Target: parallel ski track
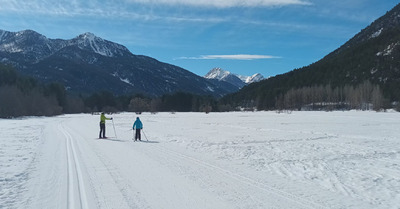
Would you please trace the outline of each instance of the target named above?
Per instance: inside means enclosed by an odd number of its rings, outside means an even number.
[[[80,163],[72,137],[70,133],[66,130],[64,126],[60,123],[58,129],[62,132],[65,137],[67,160],[68,168],[67,166],[68,174],[67,172],[68,180],[67,178],[68,183],[67,190],[67,204],[68,204],[67,208],[73,209],[77,207],[78,204],[81,209],[89,209],[88,205],[88,201],[85,190],[85,183],[83,178],[83,174]]]
[[[124,178],[118,170],[117,166],[116,166],[103,154],[94,146],[93,145],[92,149],[97,157],[100,161],[102,163],[103,167],[107,172],[110,176],[115,185],[118,189],[123,198],[123,200],[127,205],[130,208],[139,208],[138,204],[141,205],[147,204],[144,201],[136,196],[134,191],[128,183],[127,185],[128,180]]]
[[[90,151],[97,160],[96,162],[100,163],[99,166],[107,173],[109,180],[112,180],[113,184],[122,197],[120,205],[110,205],[108,201],[108,197],[105,196],[101,188],[97,192],[101,192],[100,198],[105,198],[101,200],[105,205],[105,207],[110,208],[147,208],[147,204],[145,200],[137,197],[136,193],[128,182],[128,179],[124,178],[120,172],[117,166],[109,160],[105,154],[100,151],[97,147],[89,144],[86,145],[89,146]],[[93,181],[98,182],[101,178],[99,180],[98,175],[91,173],[93,174],[88,174],[89,184]],[[83,142],[87,140],[77,132],[75,132],[74,135],[76,141]],[[67,128],[62,127],[64,135],[67,137],[73,146],[71,134],[68,133]],[[81,202],[85,203],[86,206],[81,208],[87,208],[87,197],[83,197]],[[77,147],[79,147],[77,143]],[[87,185],[90,187],[91,185]],[[73,181],[73,179],[70,180]]]
[[[168,155],[172,157],[189,161],[194,163],[205,168],[215,170],[224,175],[228,178],[231,178],[243,184],[248,185],[253,187],[275,195],[279,196],[305,208],[315,208],[322,209],[327,208],[326,206],[319,204],[305,198],[300,197],[290,193],[270,186],[239,174],[230,171],[204,161],[195,158],[181,153],[164,148],[156,146],[151,146],[155,149]]]

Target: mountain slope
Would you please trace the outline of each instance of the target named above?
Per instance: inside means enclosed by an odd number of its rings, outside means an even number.
[[[220,96],[235,91],[209,81],[182,68],[158,61],[150,57],[132,54],[126,47],[103,39],[90,33],[82,34],[70,40],[50,39],[32,30],[28,30],[17,32],[9,32],[0,30],[0,61],[14,66],[21,72],[39,79],[45,82],[59,82],[65,85],[69,91],[77,93],[91,93],[106,90],[118,95],[140,93],[155,96],[181,91],[197,94]]]
[[[226,97],[225,100],[238,103],[247,100],[259,101],[265,109],[274,108],[275,102],[277,97],[285,93],[290,89],[320,85],[329,85],[336,87],[347,85],[356,85],[361,83],[367,81],[380,85],[386,97],[392,101],[400,101],[400,12],[400,5],[398,5],[359,33],[342,46],[319,61],[308,66],[280,75],[273,77],[255,84],[244,87],[242,90]]]

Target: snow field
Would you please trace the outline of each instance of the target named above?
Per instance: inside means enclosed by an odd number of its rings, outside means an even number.
[[[16,120],[0,120],[1,133],[0,148],[0,208],[5,205],[15,204],[18,201],[23,201],[20,194],[24,194],[26,191],[26,184],[29,179],[29,174],[34,168],[33,162],[34,162],[37,156],[37,149],[41,141],[39,137],[43,132],[44,125],[43,124],[43,120],[35,118],[35,123],[32,123],[32,119]]]
[[[400,208],[400,152],[399,113],[351,112],[293,112],[289,114],[280,114],[273,112],[201,113],[164,113],[139,115],[144,125],[143,142],[133,142],[131,127],[137,115],[130,113],[113,115],[118,138],[112,138],[115,134],[111,121],[107,121],[106,139],[97,139],[99,115],[78,114],[47,118],[26,118],[15,120],[0,120],[1,139],[0,144],[0,208],[232,208]]]

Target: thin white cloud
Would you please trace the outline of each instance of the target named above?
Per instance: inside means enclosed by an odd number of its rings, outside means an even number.
[[[8,12],[12,13],[14,12],[34,14],[60,15],[67,16],[83,15],[96,16],[122,16],[126,14],[130,16],[139,16],[142,18],[144,14],[133,13],[126,10],[131,4],[156,5],[183,6],[203,7],[214,8],[250,7],[276,7],[294,5],[313,5],[309,0],[220,0],[216,1],[204,0],[130,0],[103,2],[95,0],[90,0],[86,1],[80,0],[60,0],[56,2],[49,0],[32,0],[28,1],[24,0],[0,0],[0,12]],[[194,21],[198,21],[194,17]]]
[[[130,20],[153,21],[182,22],[198,22],[219,23],[229,21],[226,17],[207,16],[205,17],[193,16],[187,15],[183,16],[167,14],[159,14],[151,12],[145,12],[138,10],[128,8],[130,3],[145,3],[158,2],[156,1],[128,0],[117,3],[107,2],[101,3],[97,1],[89,1],[89,2],[78,0],[70,1],[72,0],[61,0],[57,3],[55,3],[51,0],[30,0],[32,1],[18,0],[11,1],[9,0],[0,0],[0,13],[9,13],[14,14],[16,13],[34,15],[46,15],[62,17],[86,17],[115,18],[130,19]]]
[[[149,4],[154,4],[177,5],[195,6],[206,7],[226,8],[237,7],[261,7],[259,6],[266,7],[284,6],[293,5],[311,5],[312,3],[307,0],[220,0],[216,1],[204,0],[127,0],[127,1],[136,3]]]
[[[258,55],[242,54],[239,54],[235,55],[202,55],[198,57],[181,57],[176,59],[183,59],[202,60],[211,60],[215,59],[234,60],[249,60],[268,59],[275,59],[280,58],[282,57],[267,55]]]

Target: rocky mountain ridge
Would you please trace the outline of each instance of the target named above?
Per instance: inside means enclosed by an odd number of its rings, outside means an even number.
[[[32,30],[26,30],[18,32],[11,32],[0,30],[0,62],[13,65],[20,72],[38,79],[44,82],[58,82],[64,84],[70,92],[88,94],[100,91],[108,91],[118,95],[139,93],[151,96],[158,96],[181,91],[203,95],[211,95],[219,97],[237,90],[230,85],[222,82],[215,83],[177,66],[162,62],[147,56],[133,54],[124,46],[98,37],[91,33],[84,33],[70,40],[56,39],[50,39]]]

